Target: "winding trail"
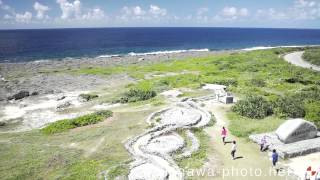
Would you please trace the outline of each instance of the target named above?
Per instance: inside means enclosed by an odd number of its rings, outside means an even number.
[[[199,107],[195,102],[189,100],[184,102],[179,102],[171,107],[161,110],[152,114],[148,117],[147,122],[151,124],[155,124],[155,126],[146,132],[130,140],[126,145],[126,147],[135,160],[131,165],[130,171],[128,176],[129,180],[137,180],[135,179],[144,180],[162,180],[166,179],[171,180],[180,180],[184,179],[184,174],[175,162],[172,156],[181,150],[183,155],[191,153],[185,152],[183,151],[187,148],[184,148],[185,144],[184,139],[175,132],[180,129],[200,128],[205,126],[211,121],[211,114],[207,111]],[[187,136],[192,138],[195,143],[197,141],[191,131],[187,131]],[[198,148],[195,144],[194,150]]]
[[[317,66],[310,63],[304,60],[303,60],[302,56],[304,52],[305,51],[297,51],[299,52],[295,52],[285,55],[284,58],[286,61],[297,66],[301,66],[300,67],[312,69],[316,71],[320,71],[320,66]]]

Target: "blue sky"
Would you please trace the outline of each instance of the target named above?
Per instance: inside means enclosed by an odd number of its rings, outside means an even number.
[[[258,27],[287,28],[320,28],[320,0],[269,0],[265,1],[261,0],[0,0],[0,29],[39,28],[60,28],[83,27],[130,27],[134,26],[151,27],[185,26],[190,27]]]

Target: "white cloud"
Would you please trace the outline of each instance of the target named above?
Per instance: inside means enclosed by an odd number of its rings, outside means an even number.
[[[197,11],[197,15],[200,16],[201,16],[209,11],[209,9],[207,8],[199,8]]]
[[[296,0],[294,3],[293,7],[288,10],[290,18],[293,18],[299,20],[306,20],[319,19],[320,17],[320,1],[304,0]]]
[[[145,15],[146,12],[143,10],[142,9],[140,6],[137,6],[132,8],[133,15],[137,16],[141,16]]]
[[[13,18],[11,15],[7,14],[5,14],[3,18],[6,20],[9,20]]]
[[[95,20],[99,20],[105,18],[105,14],[104,11],[99,8],[95,8],[91,10],[90,9],[88,13],[83,15],[82,18],[84,19]]]
[[[123,21],[136,20],[150,20],[154,19],[159,20],[162,18],[160,17],[165,17],[167,14],[167,10],[156,5],[151,5],[150,4],[149,9],[146,10],[139,6],[135,6],[131,7],[125,6],[121,9],[121,15],[117,18]]]
[[[81,2],[79,0],[75,0],[75,1],[71,3],[66,0],[57,0],[57,2],[60,6],[61,12],[62,10],[61,19],[65,19],[80,18],[81,16]]]
[[[263,19],[279,20],[284,20],[288,19],[288,18],[287,14],[280,11],[276,11],[275,9],[271,8],[267,9],[263,9],[263,10],[261,9],[257,10],[257,14],[256,14],[258,19],[265,18]]]
[[[150,14],[151,14],[157,17],[160,16],[165,16],[167,14],[167,10],[159,7],[159,6],[154,5],[150,5],[150,9],[149,10]]]
[[[239,15],[242,16],[248,16],[249,14],[249,12],[247,8],[241,8],[239,11]]]
[[[228,17],[232,17],[237,15],[237,8],[233,7],[224,7],[222,11],[222,15]]]
[[[239,8],[231,6],[227,6],[222,9],[222,10],[216,17],[215,15],[215,19],[222,20],[233,20],[238,19],[242,17],[245,17],[249,15],[249,10],[246,8]]]
[[[18,14],[18,13],[16,14],[15,19],[17,22],[25,23],[29,23],[31,21],[32,17],[32,13],[31,13],[27,11],[23,14]]]
[[[201,8],[197,9],[195,17],[196,18],[196,22],[199,23],[208,23],[209,19],[208,15],[207,14],[209,11],[209,9],[204,7],[205,8]]]
[[[123,10],[121,10],[123,15],[126,16],[142,16],[146,14],[146,13],[140,6],[128,7],[126,6],[121,9]]]
[[[221,15],[227,18],[236,19],[240,17],[248,16],[249,12],[247,8],[239,8],[231,6],[232,7],[226,6],[228,7],[224,7],[221,13]]]
[[[7,6],[4,2],[3,4],[3,1],[0,0],[0,8],[3,10],[12,14],[15,14],[15,10],[8,5]]]
[[[257,19],[264,18],[270,20],[275,20],[279,21],[284,20],[293,20],[291,21],[298,20],[309,20],[320,19],[320,1],[306,0],[295,0],[293,4],[289,7],[281,10],[272,8],[266,9],[261,9],[257,10],[256,17]]]
[[[42,19],[44,18],[49,16],[45,16],[46,11],[50,10],[49,9],[49,7],[41,4],[39,2],[35,2],[33,7],[34,9],[37,13],[36,18],[38,19]]]
[[[81,1],[80,0],[76,0],[72,2],[70,2],[67,0],[57,0],[57,2],[60,6],[62,13],[60,17],[63,20],[68,20],[72,19],[81,20],[101,20],[105,18],[105,13],[102,9],[98,8],[94,8],[92,9],[88,8],[84,9],[87,11],[83,13]]]

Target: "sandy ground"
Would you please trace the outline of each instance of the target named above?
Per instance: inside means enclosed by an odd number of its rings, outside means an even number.
[[[296,179],[296,177],[287,174],[293,173],[285,168],[283,160],[281,161],[279,167],[283,167],[283,170],[277,175],[275,170],[272,166],[272,164],[269,158],[271,156],[265,152],[260,152],[258,145],[252,143],[247,140],[242,138],[238,138],[234,136],[229,132],[226,140],[229,141],[236,140],[238,145],[238,150],[236,156],[240,158],[233,161],[230,154],[231,150],[231,143],[223,144],[220,133],[223,126],[228,127],[228,120],[226,116],[227,111],[230,109],[230,105],[221,104],[221,103],[212,102],[207,104],[207,109],[213,113],[217,121],[214,127],[206,128],[206,132],[210,135],[214,150],[215,153],[214,156],[218,157],[219,167],[212,167],[213,168],[216,169],[216,176],[212,177],[198,178],[201,179],[236,179],[253,180],[260,179],[264,180],[275,179],[273,180],[282,179]],[[211,167],[209,165],[208,169],[212,168]],[[210,163],[214,165],[214,162]]]
[[[288,62],[297,66],[301,66],[300,67],[312,69],[316,71],[320,71],[320,67],[309,63],[308,62],[303,60],[302,57],[302,56],[304,52],[305,51],[299,51],[297,52],[291,53],[284,56],[284,59]]]

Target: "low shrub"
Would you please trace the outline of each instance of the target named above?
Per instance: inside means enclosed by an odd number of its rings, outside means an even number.
[[[250,83],[246,84],[250,86],[252,85],[258,87],[265,87],[266,86],[266,82],[262,79],[256,78],[254,78],[250,80]]]
[[[311,63],[316,65],[320,65],[320,48],[316,47],[318,48],[307,49],[304,53],[303,56],[304,60],[305,60]]]
[[[314,82],[309,80],[305,80],[303,77],[295,76],[294,77],[286,78],[284,81],[288,83],[300,83],[304,85],[313,84]]]
[[[296,97],[301,100],[308,101],[320,101],[320,87],[318,86],[310,86],[312,87],[308,87],[303,89],[299,92],[295,94],[295,98]]]
[[[127,92],[123,94],[124,95],[120,98],[119,102],[122,103],[134,102],[147,100],[152,98],[156,96],[156,92],[155,91],[151,89],[146,89],[135,88],[131,89]]]
[[[318,128],[319,130],[320,126],[320,103],[319,101],[317,102],[313,102],[305,105],[306,114],[305,118],[310,121],[315,123],[315,124]]]
[[[305,115],[305,111],[303,105],[303,99],[298,96],[294,95],[286,95],[288,96],[277,98],[278,99],[274,100],[273,105],[274,112],[280,117],[287,118],[297,118],[304,117]]]
[[[269,102],[262,97],[262,96],[251,95],[246,97],[242,100],[240,100],[232,107],[232,111],[233,111],[242,116],[257,119],[261,119],[266,117],[267,116],[272,114],[272,108]]]
[[[45,134],[53,134],[63,132],[67,130],[72,129],[78,127],[84,126],[97,123],[107,118],[112,116],[112,111],[106,110],[102,110],[104,111],[99,111],[94,113],[78,117],[79,118],[70,119],[66,119],[57,121],[52,123],[45,127],[41,129],[41,132]]]
[[[228,86],[234,86],[234,87],[238,86],[238,81],[235,79],[224,79],[220,80],[216,80],[210,83],[217,84]]]

